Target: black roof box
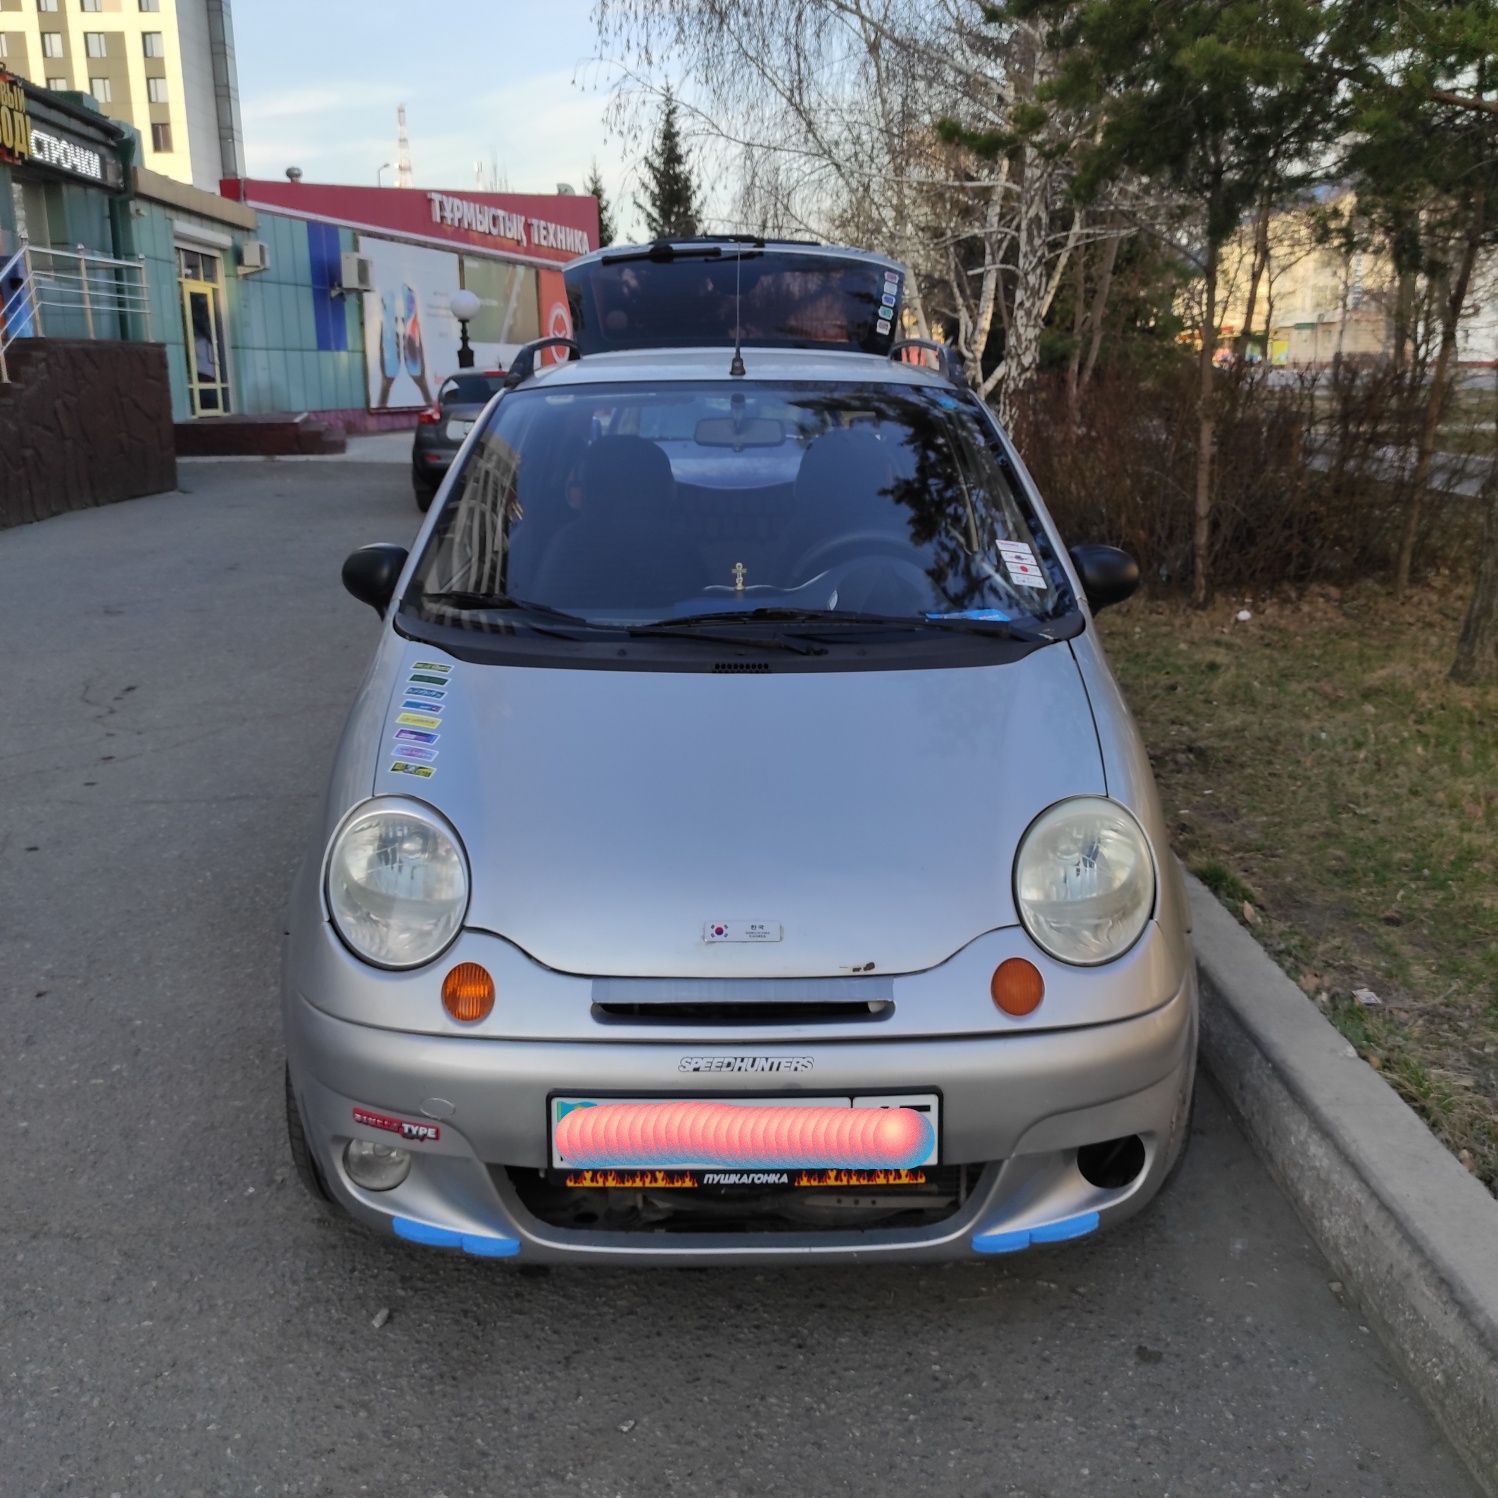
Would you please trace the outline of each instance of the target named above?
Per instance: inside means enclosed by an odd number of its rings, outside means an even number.
[[[743,347],[824,348],[886,356],[900,335],[899,317],[905,273],[898,263],[867,253],[800,242],[736,238],[658,241],[650,246],[612,247],[571,263],[564,272],[576,341],[583,355],[634,349],[734,346],[736,328],[741,328]]]

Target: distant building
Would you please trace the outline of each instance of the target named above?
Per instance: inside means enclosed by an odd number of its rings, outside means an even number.
[[[1254,296],[1251,326],[1246,326],[1253,265],[1253,230],[1248,224],[1223,250],[1220,286],[1225,300],[1221,345],[1224,353],[1241,346],[1249,359],[1267,359],[1278,366],[1322,368],[1339,358],[1366,360],[1392,357],[1394,349],[1394,314],[1397,298],[1396,276],[1390,259],[1378,249],[1346,250],[1335,242],[1319,242],[1310,208],[1291,208],[1275,213],[1269,221],[1267,259]],[[1490,256],[1478,266],[1458,330],[1457,362],[1484,365],[1498,360],[1498,257]],[[1355,210],[1351,193],[1324,200],[1350,213]]]
[[[229,0],[0,0],[0,68],[56,93],[76,92],[90,95],[107,117],[131,124],[140,135],[143,167],[167,177],[216,192],[221,180],[244,174],[242,135]]]

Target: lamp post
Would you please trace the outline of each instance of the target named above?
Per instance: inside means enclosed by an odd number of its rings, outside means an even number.
[[[476,294],[466,289],[461,289],[453,293],[450,302],[451,311],[460,324],[460,345],[457,356],[458,368],[471,369],[475,362],[475,355],[469,341],[468,324],[480,311],[481,303]]]
[[[378,167],[376,176],[377,186],[383,186],[382,178],[382,174],[385,170],[390,169],[392,164],[387,162]]]

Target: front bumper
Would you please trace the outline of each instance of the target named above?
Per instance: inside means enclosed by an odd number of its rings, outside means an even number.
[[[838,1259],[943,1260],[1073,1237],[1135,1213],[1156,1193],[1180,1149],[1194,1074],[1197,1000],[1194,968],[1179,989],[1156,1009],[1131,1019],[1073,1029],[958,1038],[752,1042],[522,1041],[422,1035],[367,1026],[333,1017],[291,993],[286,1008],[288,1052],[306,1133],[327,1186],[348,1213],[372,1228],[489,1257],[518,1257],[522,1262],[697,1265]],[[529,1213],[503,1167],[533,1169],[547,1165],[547,1098],[554,1093],[713,1097],[753,1092],[786,1097],[883,1091],[942,1093],[942,1163],[985,1165],[975,1185],[955,1214],[927,1227],[757,1233],[605,1231],[555,1227]],[[410,1176],[391,1192],[369,1192],[351,1182],[341,1163],[348,1139],[396,1144],[390,1133],[355,1122],[355,1109],[440,1125],[440,1138],[401,1144],[415,1156]],[[1133,1135],[1144,1141],[1144,1167],[1126,1186],[1090,1185],[1076,1166],[1078,1147]],[[749,1089],[742,1074],[678,1071],[682,1056],[746,1053],[812,1057],[811,1070],[760,1077]]]

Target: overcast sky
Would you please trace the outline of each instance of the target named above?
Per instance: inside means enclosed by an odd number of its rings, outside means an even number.
[[[630,201],[637,183],[622,142],[609,137],[604,123],[611,71],[599,62],[588,0],[362,0],[359,5],[318,3],[314,0],[248,0],[233,11],[245,146],[250,176],[279,178],[289,165],[301,166],[308,181],[374,185],[380,164],[396,161],[396,105],[406,103],[415,187],[451,189],[475,187],[475,162],[496,162],[511,191],[552,192],[560,181],[582,190],[595,156],[625,233],[638,226]],[[383,178],[393,185],[394,167]]]

